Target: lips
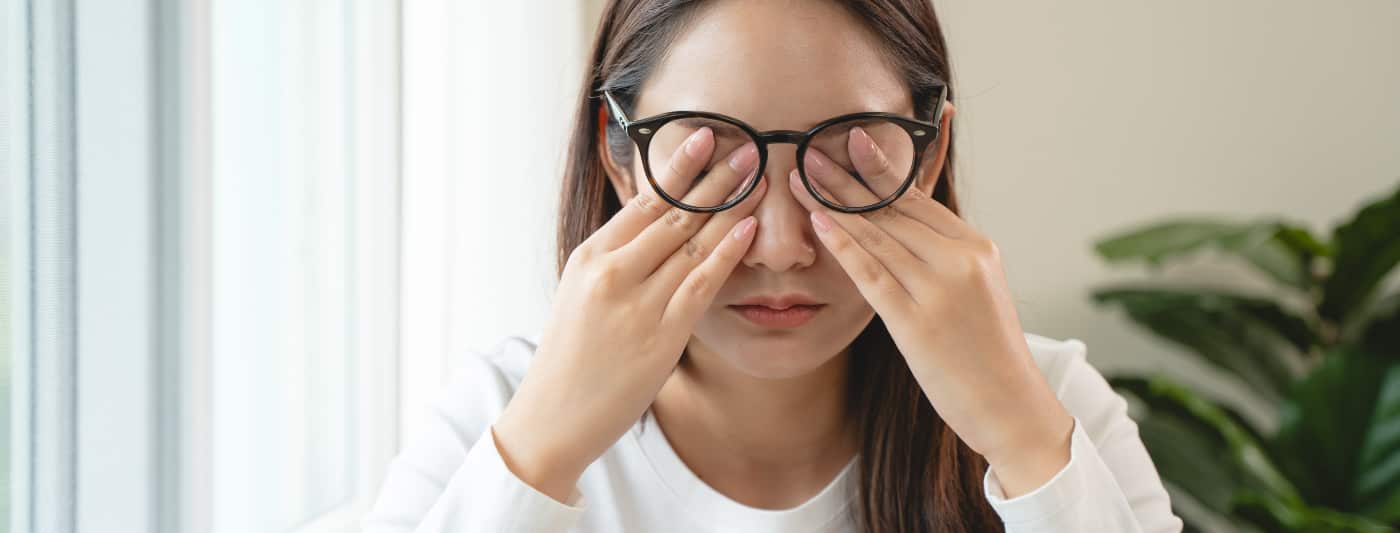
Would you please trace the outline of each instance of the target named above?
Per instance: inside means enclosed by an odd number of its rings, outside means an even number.
[[[747,298],[739,303],[728,306],[742,317],[759,326],[771,328],[795,328],[811,320],[825,305],[807,295],[799,293],[776,295],[763,295]]]
[[[822,304],[810,296],[803,293],[786,293],[788,294],[768,295],[761,295],[748,298],[741,301],[732,306],[760,306],[776,310],[781,310],[789,308],[796,305],[801,306],[817,306]]]

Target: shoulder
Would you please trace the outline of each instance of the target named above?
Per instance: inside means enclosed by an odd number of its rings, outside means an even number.
[[[448,363],[452,370],[447,380],[432,393],[426,409],[417,412],[412,429],[403,446],[389,464],[377,502],[363,521],[364,529],[406,531],[420,524],[444,519],[440,514],[476,508],[464,502],[444,503],[438,500],[455,486],[454,499],[479,496],[485,491],[499,490],[518,495],[524,486],[511,480],[490,439],[489,429],[514,394],[534,353],[535,341],[520,337],[503,337],[486,349],[461,351]],[[465,465],[476,470],[466,470],[465,477],[457,477]],[[467,462],[474,454],[478,459],[471,466]],[[495,487],[481,484],[504,483]]]
[[[509,335],[499,339],[487,350],[469,350],[459,355],[456,363],[458,375],[466,376],[487,374],[501,381],[501,385],[513,390],[523,378],[538,345],[537,335],[529,337],[517,335]]]
[[[537,346],[537,338],[513,335],[500,338],[485,350],[467,350],[459,353],[451,363],[452,373],[438,403],[447,402],[443,407],[454,407],[453,411],[469,413],[479,418],[492,418],[503,409],[518,387],[527,371]]]
[[[1082,371],[1082,366],[1088,366],[1087,357],[1087,345],[1077,338],[1057,339],[1033,333],[1025,332],[1024,336],[1036,365],[1048,381],[1058,392],[1062,383],[1076,372]]]
[[[516,336],[507,336],[500,339],[486,349],[472,349],[459,352],[449,363],[450,370],[448,378],[433,392],[422,424],[416,426],[421,428],[421,441],[443,443],[454,441],[453,447],[463,450],[480,437],[504,410],[522,380],[537,345],[532,339]]]

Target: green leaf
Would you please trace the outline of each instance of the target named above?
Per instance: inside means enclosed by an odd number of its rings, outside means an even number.
[[[1187,254],[1211,245],[1227,252],[1238,254],[1257,268],[1284,284],[1306,290],[1312,285],[1311,270],[1312,257],[1329,255],[1329,250],[1306,230],[1296,225],[1277,221],[1238,223],[1196,219],[1178,219],[1141,226],[1097,241],[1095,249],[1100,256],[1111,262],[1143,260],[1155,267],[1168,259]]]
[[[1269,531],[1372,533],[1395,533],[1396,529],[1363,516],[1345,513],[1319,507],[1310,507],[1300,502],[1287,502],[1256,492],[1243,492],[1236,501],[1237,514],[1245,518]]]
[[[1278,238],[1288,247],[1299,252],[1320,257],[1329,257],[1334,253],[1326,243],[1321,242],[1307,230],[1299,226],[1284,223],[1279,225]]]
[[[1381,299],[1372,311],[1368,324],[1364,324],[1361,342],[1369,351],[1400,361],[1400,293],[1395,293]]]
[[[1338,322],[1345,322],[1353,312],[1362,307],[1378,284],[1400,261],[1400,188],[1394,194],[1374,202],[1360,210],[1352,220],[1336,228],[1334,232],[1334,246],[1336,250],[1332,271],[1324,285],[1323,299],[1319,312],[1325,317]]]
[[[1307,323],[1271,301],[1213,290],[1117,287],[1097,290],[1093,295],[1096,302],[1119,304],[1133,321],[1162,337],[1190,349],[1210,363],[1237,376],[1268,401],[1277,401],[1286,392],[1304,364],[1301,354],[1319,341]]]
[[[1272,447],[1282,467],[1303,489],[1308,502],[1347,512],[1359,513],[1384,522],[1400,521],[1400,366],[1395,361],[1350,347],[1345,347],[1329,354],[1314,373],[1295,387],[1281,410],[1280,427]]]
[[[1111,262],[1142,259],[1154,264],[1159,264],[1166,259],[1191,252],[1239,231],[1237,224],[1216,221],[1184,219],[1152,223],[1134,228],[1099,240],[1094,246],[1100,256]]]
[[[1247,426],[1238,414],[1207,400],[1161,376],[1148,378],[1117,376],[1108,379],[1112,387],[1140,399],[1149,409],[1138,417],[1140,434],[1159,472],[1168,481],[1188,492],[1206,507],[1224,514],[1230,514],[1235,496],[1242,490],[1258,490],[1284,501],[1298,501],[1298,490],[1273,464],[1257,437],[1257,432]]]
[[[1386,371],[1376,395],[1376,404],[1361,448],[1359,468],[1360,475],[1356,490],[1356,499],[1360,513],[1388,522],[1400,522],[1400,365],[1392,363]]]

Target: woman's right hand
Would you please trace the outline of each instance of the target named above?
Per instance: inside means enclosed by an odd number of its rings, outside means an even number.
[[[563,271],[549,319],[527,373],[511,400],[491,429],[507,466],[522,480],[559,501],[566,502],[583,470],[620,438],[648,408],[678,362],[696,324],[751,243],[757,220],[750,215],[766,191],[768,180],[761,180],[754,192],[740,204],[718,213],[695,213],[672,207],[647,186],[571,253]],[[752,142],[728,154],[728,162],[716,164],[684,198],[689,205],[715,205],[755,177],[759,157]],[[665,189],[702,172],[710,163],[716,141],[710,128],[700,128],[678,147],[668,168],[657,177]]]

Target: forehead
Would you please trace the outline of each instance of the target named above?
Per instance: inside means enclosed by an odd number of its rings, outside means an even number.
[[[678,109],[710,111],[734,116],[760,129],[806,129],[829,117],[863,111],[912,112],[912,101],[907,87],[885,59],[879,38],[836,2],[811,0],[719,0],[703,8],[679,34],[640,91],[635,114],[638,118]]]

